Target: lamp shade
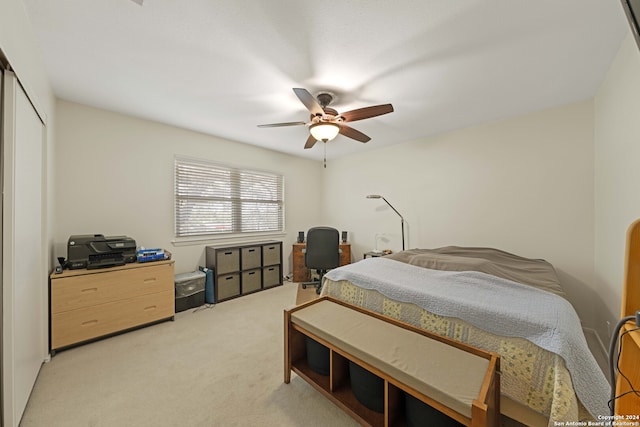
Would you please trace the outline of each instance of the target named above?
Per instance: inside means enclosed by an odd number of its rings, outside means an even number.
[[[326,142],[331,140],[335,138],[339,132],[340,129],[338,125],[331,123],[317,123],[310,126],[310,132],[313,137],[318,141],[322,141]]]

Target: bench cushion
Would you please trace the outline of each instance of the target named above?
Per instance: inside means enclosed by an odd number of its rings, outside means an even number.
[[[471,404],[478,397],[484,377],[489,365],[489,360],[463,350],[429,338],[379,319],[330,301],[322,301],[291,313],[292,322],[347,353],[378,369],[391,377],[467,417],[471,418]]]

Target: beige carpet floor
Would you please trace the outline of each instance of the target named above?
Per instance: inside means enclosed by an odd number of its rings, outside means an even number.
[[[50,362],[43,365],[22,420],[20,427],[62,427],[89,426],[93,427],[236,426],[284,427],[291,426],[358,426],[356,422],[295,374],[288,385],[283,383],[283,309],[318,297],[313,288],[302,290],[297,284],[288,282],[282,286],[225,302],[206,308],[193,309],[176,314],[175,321],[168,321],[60,352]],[[517,425],[511,420],[503,420],[504,427]]]
[[[357,426],[351,418],[294,374],[290,384],[283,384],[283,309],[294,305],[297,297],[297,284],[287,283],[282,286],[218,304],[211,308],[185,311],[177,314],[176,319],[61,352],[42,368],[21,423],[21,427],[42,426],[154,426]]]

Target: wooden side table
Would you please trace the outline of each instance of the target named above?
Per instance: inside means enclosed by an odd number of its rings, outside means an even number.
[[[305,264],[303,249],[306,248],[306,243],[294,243],[292,249],[292,263],[293,275],[292,282],[305,282],[310,280],[310,273]],[[346,265],[351,263],[351,256],[350,243],[340,243],[339,247],[342,251],[340,255],[340,266]]]

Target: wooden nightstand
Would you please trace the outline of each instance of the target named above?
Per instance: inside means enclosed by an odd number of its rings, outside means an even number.
[[[292,249],[293,275],[292,282],[305,282],[310,280],[310,273],[305,264],[303,249],[306,248],[306,243],[294,243]],[[346,265],[351,263],[351,252],[349,243],[340,243],[339,247],[341,251],[340,258],[340,266]]]
[[[364,254],[363,258],[365,259],[368,257],[381,257],[387,255],[386,253],[382,252],[369,251],[369,252],[364,253]]]

